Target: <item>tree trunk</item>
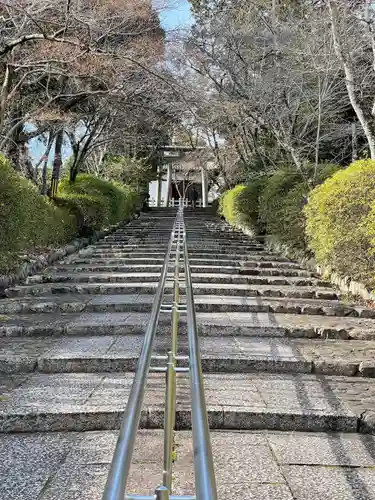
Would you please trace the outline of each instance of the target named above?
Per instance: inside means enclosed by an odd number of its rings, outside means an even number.
[[[47,175],[48,161],[50,150],[51,150],[54,138],[52,131],[50,131],[49,134],[48,140],[47,147],[44,154],[42,158],[43,163],[42,172],[42,179],[41,194],[46,195],[47,193]]]
[[[55,148],[54,155],[52,176],[49,196],[54,199],[57,195],[57,190],[60,177],[60,173],[62,164],[62,150],[64,130],[59,130],[56,135],[55,142]]]
[[[356,93],[354,79],[354,72],[347,54],[346,55],[342,44],[338,30],[338,26],[339,14],[335,0],[330,0],[328,1],[331,20],[333,40],[336,53],[342,65],[345,75],[345,81],[348,94],[351,104],[363,129],[365,135],[369,146],[371,159],[375,159],[375,135],[369,119],[366,115],[365,111],[362,107]]]
[[[6,64],[4,78],[1,90],[0,105],[0,130],[3,128],[5,120],[8,95],[12,80],[12,70],[9,64]]]
[[[48,157],[46,157],[44,161],[42,173],[42,183],[41,194],[46,195],[47,195],[47,173],[48,161]]]
[[[358,158],[357,133],[356,124],[354,121],[352,124],[352,162],[356,161]]]
[[[318,119],[316,136],[315,151],[315,162],[314,171],[313,182],[315,182],[319,161],[320,138],[321,128],[321,124],[322,102],[322,98],[321,79],[319,74],[318,79]]]

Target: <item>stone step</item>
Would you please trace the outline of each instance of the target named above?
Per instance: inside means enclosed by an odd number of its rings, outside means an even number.
[[[248,243],[260,244],[259,240],[255,238],[250,238],[240,233],[220,232],[214,232],[207,230],[207,228],[198,227],[194,228],[187,227],[186,233],[188,240],[202,240],[202,238],[209,240],[230,241],[230,240],[247,242]],[[132,236],[138,234],[144,234],[156,237],[160,234],[167,236],[172,232],[172,225],[162,225],[151,222],[149,223],[136,226],[136,225],[127,226],[112,233],[105,236],[105,238],[122,237]]]
[[[232,429],[300,431],[322,431],[367,432],[373,430],[373,421],[370,417],[374,412],[375,390],[373,379],[336,376],[297,374],[271,374],[267,373],[247,374],[213,374],[208,373],[204,376],[209,426],[214,429]],[[133,379],[133,373],[104,374],[100,373],[84,373],[44,374],[2,375],[0,410],[0,431],[5,433],[24,432],[79,431],[118,429]],[[165,374],[151,374],[147,385],[140,424],[141,428],[162,428],[165,387]],[[177,386],[176,430],[191,429],[189,377],[185,374],[178,374]]]
[[[211,439],[216,480],[219,499],[238,500],[238,498],[273,500],[302,500],[335,499],[344,500],[375,499],[373,492],[375,462],[374,455],[374,436],[351,433],[314,433],[310,432],[246,431],[212,430]],[[118,437],[118,431],[92,431],[84,432],[0,435],[0,476],[4,479],[0,485],[0,497],[6,500],[101,500],[110,464]],[[126,493],[153,495],[156,486],[162,482],[163,444],[163,430],[139,430]],[[194,495],[194,453],[191,431],[179,431],[174,433],[175,455],[173,470],[173,493],[177,495]]]
[[[125,250],[131,248],[154,249],[160,249],[160,239],[155,239],[155,242],[140,238],[130,238],[126,241],[119,241],[111,242],[103,240],[103,242],[95,245],[95,248],[102,249],[113,249],[117,251]],[[221,251],[222,249],[227,250],[240,250],[244,252],[250,251],[253,252],[264,252],[266,251],[263,246],[258,246],[246,244],[245,243],[240,245],[236,244],[223,244],[216,242],[207,242],[205,239],[204,242],[200,241],[195,243],[190,243],[188,247],[189,250],[198,249],[205,250],[209,250],[213,252]],[[163,247],[166,249],[168,245],[162,243]],[[137,243],[139,240],[139,246]]]
[[[138,251],[135,249],[131,249],[128,251],[120,251],[122,252],[100,250],[96,248],[92,248],[85,251],[80,252],[78,255],[82,257],[107,258],[138,258],[159,259],[165,260],[165,252],[156,249],[152,250]]]
[[[102,273],[98,272],[76,273],[56,273],[55,272],[31,276],[26,279],[26,284],[30,285],[46,283],[66,283],[70,282],[81,283],[115,283],[138,282],[146,283],[151,282],[158,282],[160,278],[160,273],[144,273],[140,272],[134,273]],[[198,273],[192,273],[192,277],[193,281],[201,283],[224,283],[236,285],[239,284],[278,285],[303,286],[314,286],[328,288],[331,286],[329,283],[315,278],[301,277],[258,276],[238,274],[234,274]],[[179,278],[184,279],[184,275],[182,273]]]
[[[287,262],[263,261],[253,261],[249,260],[245,261],[239,261],[228,259],[217,259],[213,258],[203,259],[189,258],[190,266],[217,266],[221,268],[227,268],[229,267],[251,269],[258,268],[265,272],[271,268],[276,268],[284,270],[296,270],[302,272],[301,276],[311,276],[314,274],[301,268],[296,264]],[[154,258],[143,257],[129,258],[124,257],[116,258],[101,258],[100,256],[94,257],[88,255],[86,258],[84,254],[76,254],[63,262],[79,264],[85,264],[122,265],[141,265],[162,265],[165,259],[161,256]]]
[[[202,368],[205,373],[249,373],[253,372],[288,373],[314,373],[318,374],[375,377],[375,341],[363,341],[323,340],[247,337],[238,335],[231,337],[201,337],[200,342]],[[50,373],[75,373],[134,372],[145,336],[139,334],[130,336],[74,337],[68,336],[45,338],[0,338],[0,372],[9,374],[33,372]],[[170,348],[171,336],[157,335],[154,344],[154,355],[165,355]],[[188,355],[187,336],[180,336],[178,340],[178,355]],[[166,364],[161,361],[153,361],[153,366],[160,366]],[[178,366],[187,366],[187,361],[179,360]]]
[[[146,241],[153,241],[156,245],[158,241],[164,244],[168,244],[170,237],[170,232],[166,233],[162,232],[163,231],[158,231],[158,236],[151,236],[146,232],[139,231],[139,232],[133,234],[129,233],[125,235],[117,235],[109,236],[103,241],[112,243],[119,243],[123,242],[125,245],[128,241],[140,239]]]
[[[47,284],[15,287],[7,290],[7,294],[9,298],[25,297],[26,299],[45,296],[71,294],[99,294],[103,295],[130,294],[144,294],[155,293],[158,283],[140,283],[132,282],[130,283],[120,283],[106,284],[90,283],[77,285],[72,283],[64,284]],[[238,296],[255,297],[259,296],[270,297],[309,298],[335,300],[340,296],[333,290],[327,288],[309,287],[296,287],[272,285],[236,285],[235,289],[231,284],[195,283],[193,287],[195,295],[215,295]],[[166,290],[173,288],[173,283],[166,283]],[[181,295],[185,295],[185,291],[183,287],[179,290]],[[0,310],[1,304],[6,302],[0,302]]]
[[[189,251],[189,258],[202,259],[207,259],[209,258],[217,260],[226,258],[226,256],[230,256],[229,260],[246,261],[252,260],[257,261],[265,261],[288,262],[287,259],[269,253],[253,252],[249,252],[246,254],[237,254],[231,250],[223,251],[197,249],[197,251]],[[165,253],[160,251],[158,248],[141,251],[132,248],[128,250],[102,249],[94,247],[94,248],[86,250],[80,253],[80,255],[90,256],[104,258],[112,258],[119,257],[128,258],[143,257],[156,258],[165,257]]]
[[[121,248],[131,250],[131,249],[146,250],[162,250],[166,251],[169,245],[164,243],[159,242],[159,244],[143,243],[138,242],[134,243],[128,242],[130,243],[110,243],[103,241],[102,243],[88,246],[84,249],[87,251],[94,249],[101,249],[112,248],[117,249]]]
[[[115,265],[95,263],[86,263],[86,262],[78,264],[74,262],[67,264],[60,264],[49,267],[49,272],[60,273],[66,272],[73,273],[89,272],[124,273],[160,273],[162,268],[162,263],[160,263],[155,265],[149,264]]]
[[[208,336],[218,337],[238,335],[243,336],[311,338],[375,340],[375,320],[355,317],[346,317],[261,313],[241,313],[237,312],[215,313],[204,313],[197,313],[197,320],[198,332],[201,337]],[[0,337],[33,337],[38,336],[47,337],[63,335],[91,336],[144,334],[149,320],[149,313],[79,313],[63,314],[58,312],[53,314],[5,315],[0,315]],[[161,314],[158,329],[159,334],[170,334],[171,320],[169,314]],[[186,335],[186,316],[181,316],[179,331],[181,335]]]
[[[82,283],[91,283],[95,282],[99,283],[108,282],[145,282],[143,283],[152,282],[158,282],[160,278],[160,273],[81,273],[54,273],[52,272],[49,274],[36,275],[26,278],[26,284],[57,283],[71,282]]]
[[[369,318],[375,318],[375,311],[368,308],[361,308],[354,305],[345,305],[336,300],[281,297],[251,297],[228,295],[210,295],[196,294],[195,299],[195,311],[200,312],[264,312],[298,314],[310,315],[347,316]],[[17,299],[9,299],[0,302],[0,314],[50,313],[55,312],[69,313],[84,312],[150,312],[154,301],[154,294],[118,294],[114,295],[74,294],[70,293],[63,295],[54,295],[35,298]],[[173,303],[172,295],[165,294],[164,299],[164,305]],[[181,295],[181,303],[184,303],[185,297]]]
[[[111,294],[144,293],[154,293],[158,285],[158,281],[150,282],[132,282],[114,283],[99,282],[89,283],[79,283],[67,282],[34,284],[17,286],[10,288],[5,291],[8,298],[27,297],[40,297],[48,295],[52,295],[72,293],[83,294],[99,294],[106,295]],[[329,299],[337,299],[338,295],[335,291],[327,287],[303,286],[299,286],[293,287],[289,285],[280,284],[264,284],[264,278],[262,278],[259,285],[255,279],[253,284],[238,284],[234,287],[229,283],[202,283],[196,282],[193,286],[195,294],[241,296],[254,297],[258,296]],[[183,296],[186,292],[182,286],[180,292]],[[173,284],[167,284],[166,289],[171,288]]]
[[[75,262],[56,265],[49,267],[49,271],[58,272],[85,272],[89,271],[96,272],[148,272],[154,273],[161,272],[162,267],[162,263],[154,265],[150,264],[142,264],[124,265],[108,264],[104,259],[102,264],[98,263],[93,259],[86,259],[92,262],[82,262],[78,264]],[[313,273],[306,271],[293,268],[266,268],[242,266],[225,266],[201,265],[190,265],[191,273],[208,273],[253,275],[272,276],[277,276],[312,277]],[[184,273],[184,266],[182,265],[179,270]]]

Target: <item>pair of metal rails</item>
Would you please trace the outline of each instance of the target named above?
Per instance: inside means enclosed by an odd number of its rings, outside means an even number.
[[[204,392],[202,372],[191,275],[189,264],[188,249],[183,207],[180,207],[175,218],[152,309],[142,348],[111,465],[102,500],[217,500],[217,495],[207,413]],[[166,376],[164,423],[164,452],[162,484],[156,485],[155,494],[150,496],[126,494],[126,487],[129,474],[148,376],[150,372],[165,372]],[[176,404],[176,376],[178,372],[189,372],[191,399],[191,409],[195,478],[195,496],[174,496],[172,489],[172,482],[174,435]],[[152,356],[153,345],[161,312],[171,312],[171,344],[167,356]],[[177,343],[179,318],[181,311],[187,314],[188,357],[177,356]],[[163,304],[165,285],[171,278],[173,286],[173,304]],[[180,286],[184,286],[186,302],[182,305],[180,299]],[[177,362],[182,359],[188,359],[188,367],[177,367]],[[151,366],[152,360],[164,361],[166,366]],[[183,263],[184,276],[182,279],[182,267]]]

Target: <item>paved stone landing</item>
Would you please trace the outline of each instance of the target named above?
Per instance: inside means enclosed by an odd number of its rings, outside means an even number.
[[[374,437],[369,435],[274,432],[252,432],[214,431],[211,435],[219,499],[282,500],[360,500],[375,500],[375,474]],[[100,500],[117,437],[116,431],[77,433],[49,433],[29,435],[0,436],[0,498],[7,500]],[[161,480],[162,446],[162,431],[139,431],[127,493],[151,494]],[[176,432],[175,437],[174,494],[195,494],[194,481],[193,451],[190,432]]]

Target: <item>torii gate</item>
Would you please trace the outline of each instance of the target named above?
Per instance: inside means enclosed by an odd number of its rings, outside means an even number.
[[[199,146],[195,148],[188,146],[169,145],[161,147],[161,151],[163,152],[163,164],[158,167],[157,185],[156,192],[156,206],[161,206],[161,201],[162,179],[164,167],[166,164],[166,175],[167,173],[166,182],[166,195],[164,201],[164,206],[168,207],[169,206],[172,183],[172,179],[174,163],[183,160],[187,153],[202,152],[207,151],[207,148]],[[202,207],[208,207],[208,185],[207,164],[192,169],[196,170],[200,169],[201,173],[202,195]],[[181,166],[178,170],[184,170]]]

